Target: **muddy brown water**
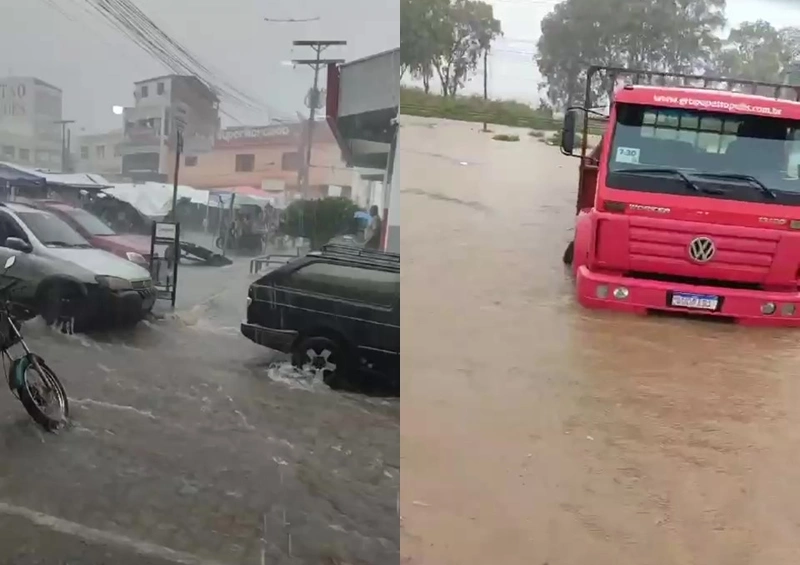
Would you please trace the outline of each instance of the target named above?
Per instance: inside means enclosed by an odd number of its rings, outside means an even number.
[[[578,163],[520,131],[520,143],[493,142],[477,125],[403,117],[399,150],[403,208],[401,468],[402,556],[407,564],[598,565],[692,564],[773,565],[800,563],[800,363],[797,331],[743,328],[696,321],[631,316],[583,310],[574,302],[572,282],[559,261],[571,233]]]

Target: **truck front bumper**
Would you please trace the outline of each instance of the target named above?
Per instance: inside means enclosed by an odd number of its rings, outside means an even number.
[[[743,324],[751,325],[800,327],[800,292],[774,292],[744,289],[736,289],[712,286],[698,286],[645,279],[625,277],[590,271],[585,265],[577,268],[576,285],[578,301],[583,307],[608,309],[643,314],[653,311],[670,312],[730,319]],[[695,302],[692,306],[676,306],[675,296],[685,303]]]

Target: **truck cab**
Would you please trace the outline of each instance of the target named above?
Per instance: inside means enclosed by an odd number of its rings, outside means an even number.
[[[680,79],[701,79],[705,87],[626,83],[615,92],[609,110],[607,129],[593,152],[588,152],[586,109],[567,110],[562,137],[562,152],[582,159],[574,240],[564,257],[574,273],[578,300],[583,306],[641,313],[661,311],[707,315],[749,324],[800,326],[800,104],[795,93],[785,100],[785,85],[669,74]],[[574,138],[583,112],[582,146],[576,150]],[[632,73],[636,76],[665,74],[612,69],[618,73]],[[775,96],[736,92],[743,89],[773,92]],[[720,89],[708,88],[709,81],[724,85]]]

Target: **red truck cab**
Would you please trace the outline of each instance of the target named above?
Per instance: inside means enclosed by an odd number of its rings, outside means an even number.
[[[587,154],[588,120],[583,120],[583,142],[579,154],[574,148],[575,128],[581,109],[569,109],[565,117],[561,151],[582,158],[574,241],[564,258],[574,271],[578,301],[584,306],[640,313],[659,311],[699,314],[759,325],[800,326],[800,102],[781,98],[782,85],[678,75],[667,76],[705,80],[705,87],[627,84],[615,93],[606,130],[595,152]],[[730,91],[730,84],[744,85],[752,90],[774,89],[775,97]],[[613,69],[617,73],[666,76],[661,73]],[[722,89],[707,88],[710,81],[726,85]]]

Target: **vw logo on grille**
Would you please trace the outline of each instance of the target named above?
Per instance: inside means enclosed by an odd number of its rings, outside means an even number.
[[[716,250],[714,242],[710,239],[706,237],[699,237],[692,240],[689,246],[689,255],[692,260],[699,263],[705,263],[709,261],[714,257]]]

